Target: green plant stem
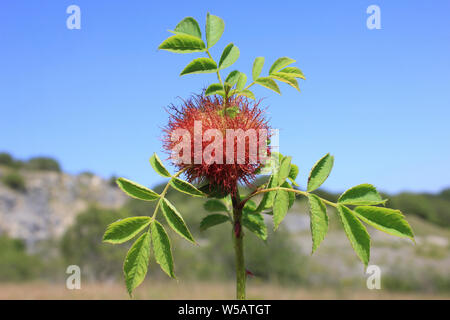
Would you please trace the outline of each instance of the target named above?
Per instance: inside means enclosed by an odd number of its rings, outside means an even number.
[[[216,73],[219,81],[222,86],[223,86],[223,84],[220,74],[218,67]],[[214,61],[214,60],[211,55],[208,49],[206,49],[206,52],[209,58]]]
[[[248,89],[256,83],[254,80],[253,82],[248,85],[248,86],[243,89],[243,90],[247,90]]]
[[[283,190],[290,192],[291,192],[305,196],[309,196],[311,193],[299,190],[289,188],[281,187],[277,187],[273,188],[269,188],[256,191],[251,194],[246,198],[243,200],[243,204],[251,198],[259,194],[260,194],[272,191]],[[337,204],[327,200],[319,197],[324,203],[337,208]]]
[[[178,177],[180,175],[186,170],[187,170],[187,167],[179,171],[174,175],[171,178],[168,182],[160,195],[160,197],[154,210],[153,214],[151,218],[153,220],[155,219],[161,202],[164,198],[167,192],[170,185],[170,183],[173,179]]]
[[[233,234],[235,254],[236,274],[236,298],[239,300],[245,300],[246,296],[245,294],[246,288],[246,274],[244,258],[243,237],[244,235],[242,229],[242,206],[238,190],[232,199],[233,207]]]

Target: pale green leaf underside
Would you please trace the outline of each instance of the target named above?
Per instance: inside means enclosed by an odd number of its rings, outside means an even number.
[[[289,196],[289,204],[288,208],[290,209],[293,205],[295,201],[296,197],[295,192],[291,191],[288,192]],[[292,186],[286,181],[283,183],[282,183],[280,187],[289,189],[294,190]]]
[[[279,171],[278,176],[278,185],[279,185],[283,184],[288,177],[291,169],[291,161],[292,157],[288,156],[285,157],[284,156],[281,162]]]
[[[271,208],[273,205],[273,201],[275,197],[276,193],[276,191],[272,191],[264,193],[263,197],[258,207],[258,212]],[[269,178],[267,189],[268,188],[269,189],[277,186],[277,180],[274,174]]]
[[[232,43],[231,43],[225,47],[221,56],[219,63],[219,69],[224,69],[230,66],[236,62],[239,57],[240,53],[240,52],[237,46],[236,46]]]
[[[170,240],[163,226],[156,220],[151,223],[151,236],[153,251],[155,258],[156,262],[160,265],[161,269],[170,277],[175,278],[174,270],[174,266],[171,248]]]
[[[240,91],[243,90],[247,81],[247,77],[245,73],[240,72],[240,76],[238,81],[236,85],[236,90]]]
[[[247,90],[242,90],[242,91],[237,94],[240,95],[241,95],[251,99],[255,99],[254,93],[249,90],[245,89]]]
[[[174,231],[187,240],[195,244],[195,241],[181,215],[178,211],[168,200],[164,198],[161,203],[161,208],[164,215],[169,225]]]
[[[170,182],[171,186],[177,190],[184,193],[197,197],[202,197],[206,195],[201,191],[191,184],[187,182],[177,178],[173,178]]]
[[[345,191],[339,198],[338,203],[342,204],[351,205],[372,205],[383,204],[388,200],[383,200],[378,192],[374,186],[370,184],[360,184]]]
[[[308,196],[310,212],[310,225],[312,237],[312,254],[316,251],[322,241],[323,241],[328,230],[328,218],[325,205],[319,197],[313,194],[309,194]]]
[[[176,34],[185,34],[196,37],[201,39],[201,31],[198,22],[192,17],[185,17],[181,22],[177,24],[176,28],[172,32]]]
[[[200,226],[200,230],[203,231],[209,228],[223,223],[229,221],[229,217],[225,215],[221,214],[212,214],[207,216],[201,221]]]
[[[291,163],[291,169],[288,177],[294,186],[298,186],[298,185],[295,181],[296,177],[297,178],[299,171],[299,169],[297,165]]]
[[[148,226],[151,220],[150,217],[129,217],[115,222],[110,224],[107,228],[103,237],[103,241],[108,243],[117,244],[125,242],[133,238]]]
[[[199,58],[195,59],[188,64],[180,74],[180,76],[188,74],[210,73],[216,72],[217,68],[215,61],[209,58],[207,58],[201,57],[203,58]]]
[[[142,283],[145,278],[148,268],[150,253],[150,234],[146,232],[140,237],[139,237],[129,250],[125,259],[123,268],[127,290],[131,296],[133,290]]]
[[[296,78],[300,78],[304,80],[306,79],[303,73],[299,68],[295,67],[287,67],[283,69],[277,72],[292,76]]]
[[[276,230],[279,226],[282,221],[285,217],[288,211],[289,207],[289,203],[290,199],[289,192],[284,190],[277,190],[275,198],[273,202],[273,214],[274,230]]]
[[[224,31],[225,24],[223,20],[217,16],[209,14],[207,14],[206,25],[206,31],[207,47],[210,48],[213,46],[218,42],[222,35]]]
[[[252,70],[252,77],[255,82],[259,77],[261,73],[262,69],[264,65],[265,58],[263,57],[257,57],[254,62]]]
[[[274,80],[272,78],[268,77],[261,77],[257,79],[256,78],[255,82],[260,85],[267,88],[272,90],[278,93],[279,94],[281,94],[278,86]]]
[[[177,34],[170,37],[161,43],[158,49],[160,49],[177,53],[181,53],[202,52],[206,50],[205,45],[202,39],[197,38],[197,37],[185,34]]]
[[[366,223],[382,231],[395,236],[408,238],[414,241],[414,236],[413,231],[409,224],[406,220],[403,214],[398,210],[390,209],[382,207],[365,206],[361,206],[354,209],[354,211],[359,218]]]
[[[130,180],[123,178],[119,178],[115,181],[121,190],[131,197],[141,200],[148,201],[153,201],[159,198],[159,194],[145,187]]]
[[[295,77],[281,73],[276,72],[270,75],[272,78],[277,80],[288,84],[293,87],[299,91],[300,91],[299,84],[298,86],[298,82],[295,78]]]
[[[314,190],[321,186],[328,177],[332,169],[334,161],[334,157],[329,154],[327,154],[315,163],[311,171],[308,180],[307,191],[309,192]]]
[[[338,205],[337,209],[346,234],[355,252],[362,262],[367,266],[370,258],[370,236],[367,231],[363,224],[357,219],[352,211],[346,207],[342,205]]]
[[[171,176],[171,175],[167,169],[165,167],[160,159],[156,153],[154,153],[150,159],[150,163],[153,169],[161,176],[170,178]]]
[[[269,74],[276,72],[290,64],[291,64],[297,61],[287,57],[281,57],[274,62],[269,71]]]

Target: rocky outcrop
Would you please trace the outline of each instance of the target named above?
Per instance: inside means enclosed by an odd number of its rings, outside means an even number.
[[[26,184],[26,191],[15,191],[0,182],[0,234],[6,234],[11,237],[24,239],[30,249],[40,240],[60,237],[68,227],[73,223],[76,216],[90,205],[94,204],[106,208],[119,208],[125,203],[126,197],[118,188],[112,185],[107,181],[97,176],[84,174],[74,176],[65,173],[21,170],[20,174],[24,177]],[[0,178],[8,173],[9,169],[0,167]]]

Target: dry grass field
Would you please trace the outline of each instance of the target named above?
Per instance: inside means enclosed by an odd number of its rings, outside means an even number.
[[[320,299],[407,299],[450,299],[450,295],[441,295],[410,293],[394,293],[384,290],[347,290],[315,289],[296,287],[283,287],[271,284],[248,285],[248,299],[280,299],[297,300]],[[0,299],[88,299],[129,299],[124,286],[116,283],[110,283],[106,284],[94,283],[82,285],[81,290],[67,290],[64,283],[56,284],[33,282],[35,283],[11,284],[0,284]],[[136,290],[134,299],[150,299],[154,300],[177,299],[234,299],[234,285],[230,283],[174,282],[146,282]]]

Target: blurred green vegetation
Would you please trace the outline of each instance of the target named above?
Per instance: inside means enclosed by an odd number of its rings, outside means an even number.
[[[37,170],[50,171],[61,172],[61,167],[58,161],[52,158],[48,157],[34,157],[29,159],[25,161],[16,159],[10,154],[5,152],[0,152],[0,165],[2,165],[14,169],[22,169],[22,168],[30,170]]]
[[[78,265],[83,271],[83,275],[89,279],[104,280],[115,278],[122,273],[122,268],[123,260],[127,250],[125,245],[117,246],[109,246],[102,243],[102,237],[106,226],[114,221],[125,218],[129,216],[125,210],[109,210],[92,207],[77,216],[75,223],[66,231],[61,241],[60,246],[62,258],[66,265]]]
[[[61,172],[61,168],[58,162],[54,159],[47,157],[34,157],[25,162],[24,167],[31,170],[41,170],[50,171]]]
[[[24,281],[34,279],[39,276],[42,270],[42,260],[36,255],[27,254],[24,242],[21,240],[15,239],[11,239],[5,236],[0,236],[0,281]]]
[[[26,185],[25,180],[22,176],[21,174],[14,170],[14,171],[8,173],[1,178],[3,184],[12,189],[18,191],[22,192],[26,191]]]

